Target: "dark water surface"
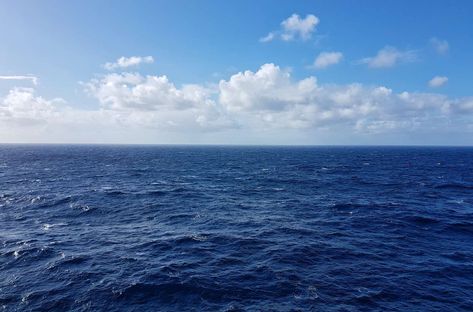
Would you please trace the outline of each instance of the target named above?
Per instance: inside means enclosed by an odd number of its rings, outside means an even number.
[[[261,311],[473,311],[473,148],[241,147],[101,146],[25,146],[1,145],[0,150],[0,311]]]

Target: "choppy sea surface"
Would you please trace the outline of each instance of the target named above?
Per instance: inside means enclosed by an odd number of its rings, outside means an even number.
[[[110,146],[0,145],[0,311],[473,311],[473,148],[395,147],[288,147]]]

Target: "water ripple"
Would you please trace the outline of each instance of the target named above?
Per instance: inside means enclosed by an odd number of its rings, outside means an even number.
[[[0,225],[0,311],[314,311],[470,311],[473,304],[473,203],[471,196],[473,181],[473,149],[459,148],[240,147],[10,146],[0,146]]]

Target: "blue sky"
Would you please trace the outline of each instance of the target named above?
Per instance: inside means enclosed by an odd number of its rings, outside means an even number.
[[[0,5],[0,142],[148,143],[311,144],[473,144],[473,102],[472,98],[473,48],[473,3],[468,1],[181,1],[39,1],[5,0]],[[123,64],[105,68],[104,64],[117,62],[120,57]]]

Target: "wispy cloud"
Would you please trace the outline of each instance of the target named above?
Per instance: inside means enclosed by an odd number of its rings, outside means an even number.
[[[316,58],[314,62],[313,67],[317,69],[322,69],[339,63],[343,58],[343,54],[340,52],[321,52]]]
[[[320,21],[319,18],[312,14],[308,14],[305,18],[301,18],[298,14],[294,14],[281,22],[281,29],[277,31],[273,31],[269,33],[264,37],[260,38],[260,42],[269,42],[275,39],[279,38],[285,41],[290,41],[299,39],[304,41],[310,39],[312,35]]]
[[[143,63],[153,63],[155,59],[151,56],[143,56],[145,57],[137,56],[133,56],[131,57],[121,57],[115,62],[108,62],[104,64],[104,68],[108,70],[113,70],[121,68],[125,68],[135,66],[137,66]]]
[[[449,50],[449,44],[446,40],[442,40],[435,37],[434,37],[430,39],[430,42],[432,46],[438,54],[443,55],[447,54]]]
[[[367,57],[362,59],[357,63],[366,64],[371,68],[387,68],[392,67],[402,62],[412,62],[416,60],[417,56],[416,51],[412,50],[401,51],[394,47],[389,46],[385,46],[383,49],[379,50],[377,54],[372,57]]]
[[[6,75],[4,76],[0,76],[0,80],[29,80],[33,85],[37,85],[39,80],[36,76],[28,75],[9,75],[11,76]]]
[[[447,83],[448,81],[448,77],[444,76],[435,76],[428,82],[429,86],[433,88],[440,87]]]
[[[259,39],[260,42],[264,43],[269,42],[275,39],[276,38],[276,34],[273,32],[268,33],[266,36],[265,36]]]

